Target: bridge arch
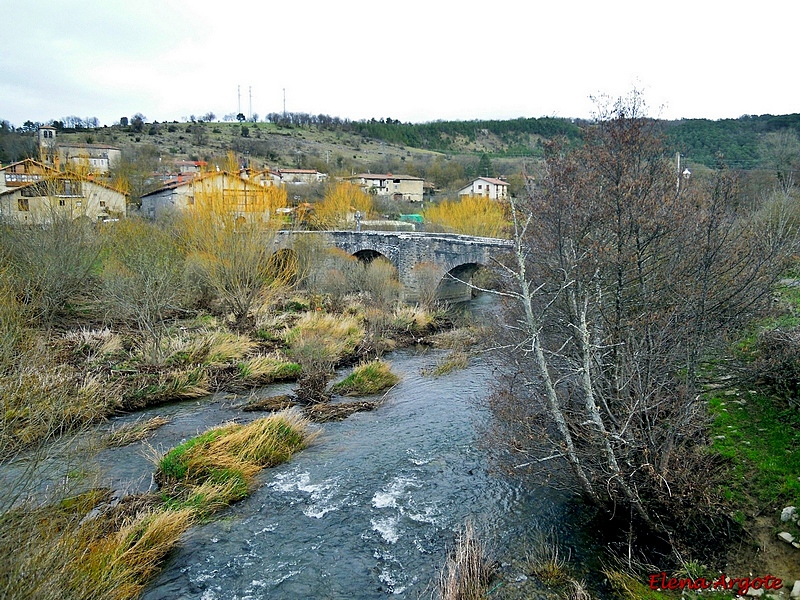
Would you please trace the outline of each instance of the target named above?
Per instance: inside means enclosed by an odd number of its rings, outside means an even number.
[[[275,242],[276,247],[291,247],[303,240],[316,240],[311,245],[315,243],[326,248],[336,248],[367,263],[373,261],[379,256],[383,256],[396,268],[404,299],[409,302],[420,302],[432,285],[442,300],[457,301],[469,300],[472,289],[467,284],[477,269],[488,264],[491,254],[505,252],[513,245],[509,240],[473,237],[465,235],[413,232],[363,231],[345,231],[293,232],[280,232]]]
[[[366,248],[357,251],[352,254],[360,261],[364,263],[368,264],[372,262],[377,259],[382,258],[390,262],[392,261],[379,251],[371,248]]]

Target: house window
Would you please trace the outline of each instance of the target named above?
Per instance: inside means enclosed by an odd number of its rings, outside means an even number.
[[[393,182],[394,184],[398,184],[400,183],[400,179],[394,179]]]
[[[99,206],[102,207],[106,207],[106,202],[104,201],[99,201]]]
[[[59,199],[59,206],[63,206],[62,207],[66,205],[66,203],[64,199]]]
[[[28,198],[18,198],[18,210],[21,211],[29,211],[29,202]]]

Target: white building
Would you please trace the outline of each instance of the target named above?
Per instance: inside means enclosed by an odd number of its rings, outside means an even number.
[[[486,177],[482,177],[476,179],[469,185],[459,190],[458,195],[486,196],[491,199],[498,200],[503,200],[508,198],[508,183],[500,179]]]

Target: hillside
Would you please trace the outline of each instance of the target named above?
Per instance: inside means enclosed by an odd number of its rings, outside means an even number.
[[[509,120],[439,121],[418,124],[404,123],[391,119],[348,121],[323,115],[292,114],[267,116],[268,122],[146,122],[90,128],[63,128],[64,122],[56,122],[60,138],[67,142],[112,144],[123,149],[126,177],[139,172],[132,189],[134,197],[158,185],[158,179],[148,175],[174,172],[176,160],[203,160],[212,168],[226,164],[228,151],[233,151],[239,162],[257,168],[311,168],[337,176],[361,171],[407,173],[425,178],[445,193],[453,191],[477,175],[504,176],[518,189],[524,165],[541,157],[545,141],[561,136],[569,144],[581,144],[582,129],[591,123],[559,118],[522,118]],[[687,165],[714,167],[721,160],[731,168],[787,173],[795,171],[800,163],[800,114],[751,116],[715,121],[700,119],[661,122],[669,152],[681,152]],[[35,154],[35,123],[17,129],[0,121],[0,163]]]

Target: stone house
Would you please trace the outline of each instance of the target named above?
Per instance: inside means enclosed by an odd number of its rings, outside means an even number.
[[[121,158],[121,150],[116,147],[102,144],[66,143],[58,141],[56,136],[57,130],[50,126],[41,126],[38,130],[38,142],[42,162],[57,169],[62,166],[75,171],[85,172],[91,174],[106,174]]]
[[[407,175],[362,173],[344,179],[359,185],[367,192],[380,196],[388,197],[398,200],[404,200],[414,202],[422,202],[424,198],[424,179]]]
[[[270,176],[275,184],[279,185],[294,184],[314,184],[322,182],[326,180],[329,175],[321,173],[314,169],[278,169],[270,172]]]

